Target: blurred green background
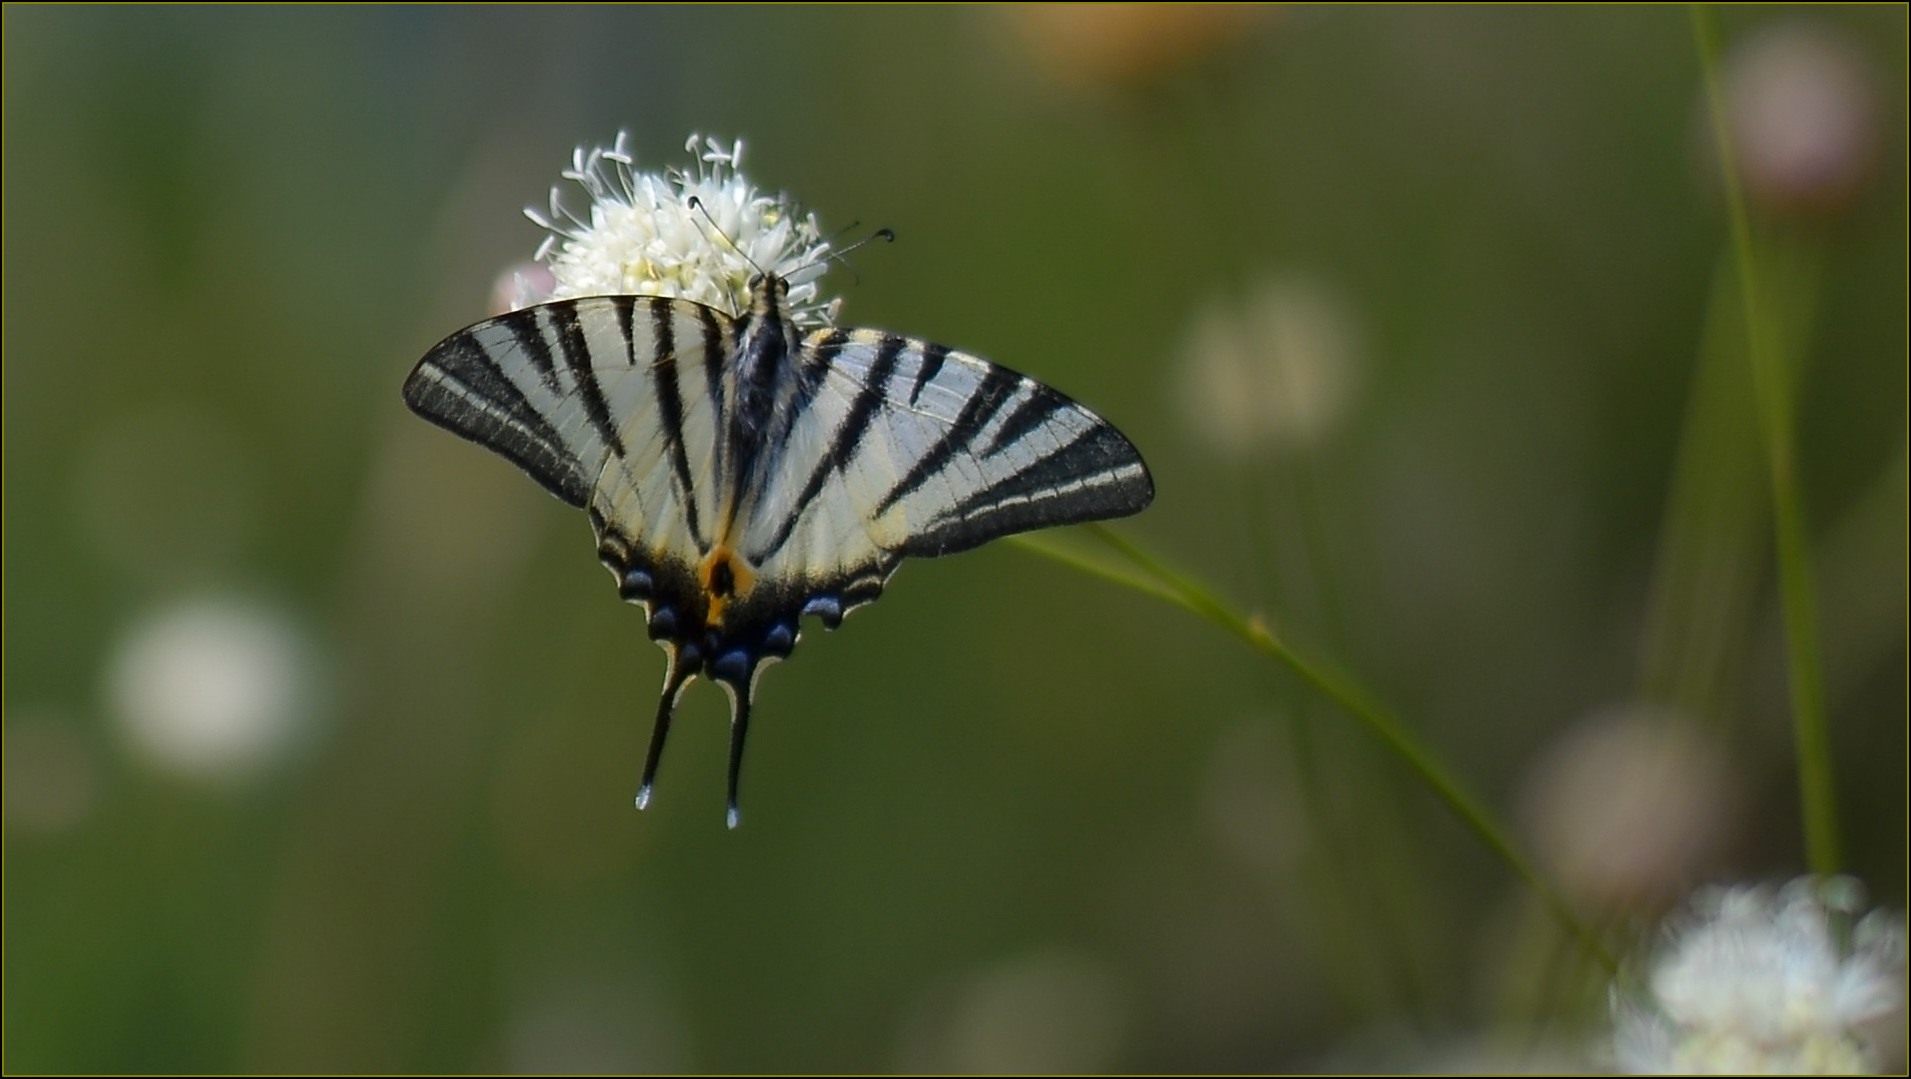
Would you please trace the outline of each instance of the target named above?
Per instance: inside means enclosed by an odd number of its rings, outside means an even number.
[[[1602,993],[1499,863],[1372,739],[1293,679],[1183,612],[1006,544],[902,569],[885,598],[765,677],[737,832],[723,830],[724,699],[705,684],[689,692],[650,811],[630,808],[663,661],[595,562],[588,525],[501,461],[408,415],[397,387],[425,348],[485,313],[491,282],[541,238],[526,220],[578,146],[630,131],[640,167],[674,165],[691,130],[747,140],[746,174],[802,200],[825,224],[897,231],[830,278],[847,320],[946,341],[1050,381],[1122,425],[1152,464],[1158,501],[1120,530],[1366,683],[1477,792],[1602,925],[1640,926],[1699,879],[1781,879],[1804,871],[1766,491],[1685,9],[1144,11],[830,8],[8,8],[4,12],[5,1067],[10,1071],[992,1070],[1381,1069],[1474,1049],[1479,1031],[1538,1031],[1573,1055],[1597,1036]],[[1766,276],[1787,336],[1846,859],[1878,903],[1903,908],[1906,864],[1906,13],[1890,8],[1722,11],[1728,66],[1756,42],[1817,41],[1851,78],[1849,159],[1755,196]]]

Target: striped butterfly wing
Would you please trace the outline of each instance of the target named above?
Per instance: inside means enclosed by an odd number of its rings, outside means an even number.
[[[815,599],[847,608],[872,599],[901,557],[952,554],[1019,531],[1133,514],[1152,500],[1152,481],[1138,452],[1116,428],[1051,387],[987,361],[932,343],[871,330],[827,330],[809,335],[799,353],[793,398],[776,432],[785,466],[766,473],[753,488],[755,498],[740,548],[751,563],[772,579],[803,580]]]
[[[729,358],[730,319],[695,303],[650,297],[606,296],[546,303],[480,323],[449,337],[431,350],[408,377],[403,392],[407,405],[429,421],[501,454],[570,506],[590,509],[594,521],[625,521],[644,550],[693,551],[706,544],[707,523],[717,515],[718,486],[711,478],[724,399],[721,385]]]

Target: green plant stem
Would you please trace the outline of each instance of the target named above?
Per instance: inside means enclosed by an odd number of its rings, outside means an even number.
[[[1481,841],[1514,871],[1563,927],[1611,973],[1618,965],[1597,935],[1577,918],[1568,903],[1537,871],[1488,812],[1422,745],[1361,687],[1347,676],[1302,656],[1278,639],[1262,619],[1237,612],[1199,583],[1169,567],[1123,537],[1097,524],[1085,529],[1141,573],[1140,578],[1110,568],[1069,549],[1033,537],[1018,537],[1024,547],[1105,579],[1125,584],[1178,606],[1218,626],[1254,650],[1282,664],[1377,735]]]
[[[1780,595],[1787,646],[1789,691],[1798,766],[1807,862],[1821,877],[1836,873],[1841,866],[1828,728],[1816,638],[1815,598],[1794,445],[1792,382],[1784,368],[1758,284],[1749,220],[1734,159],[1718,75],[1718,35],[1714,16],[1706,5],[1692,5],[1691,14],[1724,187],[1746,326],[1747,349],[1771,491]]]

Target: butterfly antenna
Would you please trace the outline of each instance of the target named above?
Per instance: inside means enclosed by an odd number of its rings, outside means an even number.
[[[842,266],[852,277],[854,283],[860,286],[860,276],[848,262],[846,256],[878,239],[894,243],[896,234],[890,228],[883,228],[839,251],[832,250],[825,253],[824,258],[829,261]]]
[[[671,651],[662,693],[639,789],[634,800],[637,810],[645,809],[650,799],[673,714],[684,688],[694,677],[687,665],[679,663],[677,653],[674,647]]]
[[[841,237],[860,228],[862,223],[858,220],[849,223],[823,237],[823,242],[832,245]]]
[[[692,195],[688,201],[689,206],[701,213],[710,226],[734,251],[748,262],[760,276],[766,272],[736,242],[733,238],[718,225],[699,196]]]
[[[735,687],[724,681],[723,686],[730,693],[733,714],[728,773],[726,822],[729,829],[735,829],[740,824],[740,812],[738,806],[738,794],[741,768],[751,708],[751,691],[749,686]]]

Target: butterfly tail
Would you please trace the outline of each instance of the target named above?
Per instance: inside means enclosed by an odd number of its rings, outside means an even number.
[[[726,681],[721,683],[729,694],[733,712],[728,771],[726,823],[733,830],[741,823],[738,802],[740,776],[751,709],[751,691],[747,683],[739,688]]]
[[[635,800],[636,809],[643,810],[649,802],[674,711],[685,687],[695,676],[694,668],[680,661],[677,649],[671,648],[658,710],[639,788]]]

